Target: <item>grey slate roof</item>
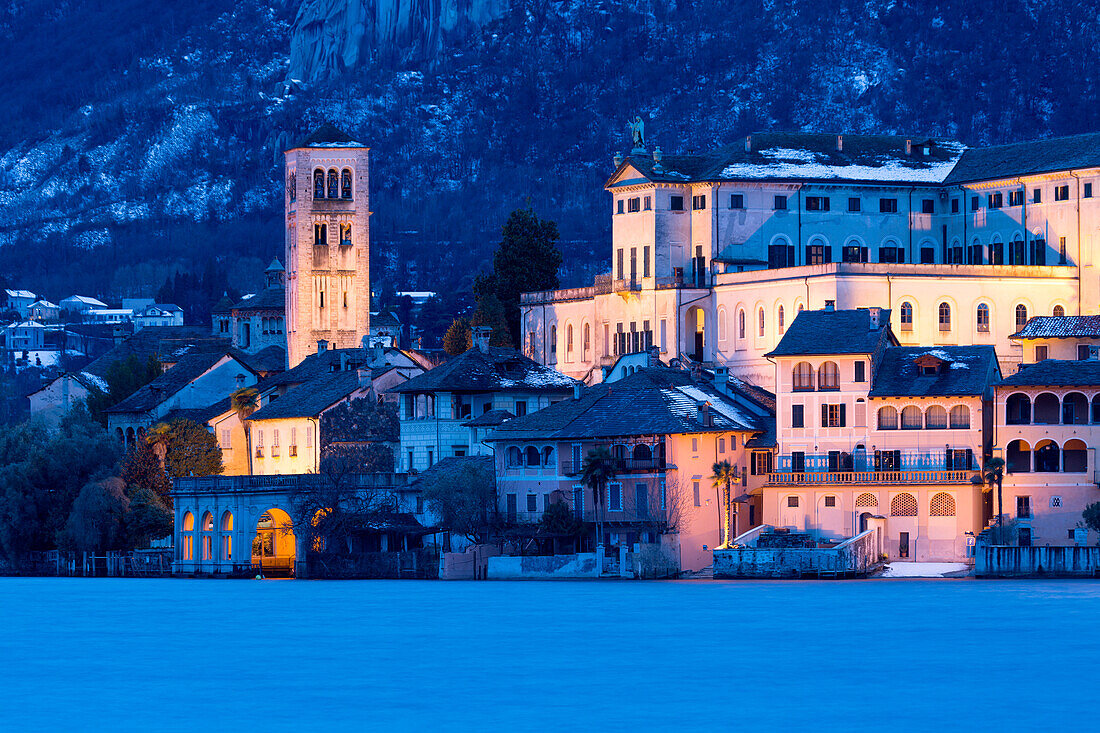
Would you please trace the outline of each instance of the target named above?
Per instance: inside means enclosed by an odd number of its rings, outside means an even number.
[[[1077,135],[966,150],[944,183],[951,185],[974,181],[1011,177],[1096,166],[1100,165],[1100,132]]]
[[[251,420],[278,419],[300,417],[316,417],[328,408],[345,399],[361,387],[357,371],[340,371],[316,377],[307,383],[295,387],[252,414]]]
[[[285,310],[285,292],[282,286],[268,287],[248,298],[244,298],[233,305],[232,309],[237,311],[246,310]]]
[[[86,366],[84,370],[101,377],[105,376],[110,365],[117,360],[124,360],[132,354],[143,360],[152,354],[164,361],[172,361],[173,355],[199,351],[214,351],[228,349],[231,341],[225,337],[212,337],[207,326],[148,326],[138,331]]]
[[[869,393],[869,397],[915,396],[980,396],[986,393],[991,385],[997,381],[999,376],[995,350],[991,345],[972,346],[908,347],[888,347],[883,353],[878,363],[872,388]],[[922,375],[915,363],[916,358],[928,354],[949,363],[935,375]]]
[[[1003,379],[999,386],[1100,386],[1100,361],[1094,360],[1073,361],[1048,359],[1034,364],[1021,366],[1017,373]]]
[[[499,425],[516,417],[514,414],[507,410],[501,409],[493,409],[462,424],[468,427],[490,427]]]
[[[286,365],[286,350],[280,346],[273,345],[264,348],[254,353],[248,353],[235,348],[231,350],[232,354],[256,372],[272,373],[285,371]]]
[[[765,429],[764,422],[739,407],[709,384],[695,382],[687,372],[667,368],[647,367],[623,379],[586,388],[579,399],[567,399],[527,415],[503,423],[489,438],[495,441],[526,439],[561,440],[626,436],[741,431],[759,432]],[[704,400],[710,403],[713,425],[707,426],[699,421],[697,404]]]
[[[834,355],[849,354],[874,354],[883,343],[895,343],[889,328],[890,309],[880,309],[879,328],[872,331],[869,310],[863,308],[852,310],[804,310],[798,313],[776,348],[764,356]]]
[[[1062,317],[1046,316],[1038,316],[1030,318],[1023,328],[1009,337],[1013,339],[1068,338],[1100,338],[1100,316],[1096,315],[1089,316],[1066,316]]]
[[[514,349],[491,347],[488,354],[483,354],[475,347],[391,389],[392,392],[433,392],[438,391],[471,392],[550,391],[565,392],[572,390],[575,380],[549,367],[539,364]]]
[[[930,138],[881,135],[843,135],[843,151],[837,151],[837,134],[791,132],[758,132],[751,135],[750,149],[746,150],[745,138],[702,155],[663,155],[659,170],[651,155],[631,155],[623,161],[638,169],[648,180],[662,182],[745,180],[792,178],[807,180],[868,180],[895,183],[939,184],[948,174],[964,148],[959,142],[945,139],[934,139],[929,157],[922,156],[920,146]],[[906,155],[906,139],[912,141],[912,151]],[[622,181],[617,185],[630,185],[631,181]]]
[[[331,123],[324,123],[304,138],[296,147],[367,147],[354,139]]]
[[[141,388],[121,402],[107,410],[108,413],[140,413],[153,409],[207,371],[226,355],[226,350],[185,354],[170,368],[151,382]]]

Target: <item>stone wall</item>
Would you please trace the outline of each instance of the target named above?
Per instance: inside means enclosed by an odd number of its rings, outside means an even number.
[[[993,546],[984,544],[977,546],[975,572],[978,577],[1010,577],[1050,575],[1059,576],[1095,576],[1100,569],[1100,547],[1078,546],[1045,546],[1041,547]]]

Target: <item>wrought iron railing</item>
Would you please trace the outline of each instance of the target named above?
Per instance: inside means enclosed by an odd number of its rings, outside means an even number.
[[[969,484],[977,474],[971,470],[904,470],[900,471],[859,471],[770,473],[768,477],[768,485],[829,485],[894,484],[933,484],[950,483]]]

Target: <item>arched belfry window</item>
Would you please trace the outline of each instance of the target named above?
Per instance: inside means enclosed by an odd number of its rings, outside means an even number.
[[[352,175],[350,169],[343,169],[341,173],[341,198],[347,200],[352,199]]]
[[[325,198],[325,172],[321,169],[316,169],[313,174],[314,178],[314,199],[321,199]]]
[[[351,235],[352,227],[350,223],[340,223],[340,246],[352,246],[352,237]]]
[[[329,169],[327,177],[327,197],[333,199],[339,198],[339,188],[338,175],[336,169]]]

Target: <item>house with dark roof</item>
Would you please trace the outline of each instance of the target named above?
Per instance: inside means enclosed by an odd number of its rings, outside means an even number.
[[[75,371],[73,372],[64,372],[44,385],[38,390],[29,395],[30,409],[31,415],[55,424],[79,402],[86,402],[89,395],[96,390],[106,393],[108,389],[106,379],[85,371]]]
[[[249,367],[226,350],[196,351],[183,354],[161,375],[106,411],[108,420],[108,429],[127,445],[131,444],[153,425],[161,421],[172,411],[183,409],[202,408],[240,388],[254,385],[258,377]]]
[[[174,304],[161,304],[153,303],[145,306],[133,312],[133,321],[135,330],[150,326],[183,326],[183,309]]]
[[[711,550],[723,542],[723,513],[726,509],[724,493],[714,487],[711,477],[713,464],[729,460],[735,472],[729,509],[732,536],[742,533],[759,521],[759,504],[752,494],[764,478],[750,475],[747,441],[768,430],[771,418],[707,378],[701,378],[681,369],[644,367],[624,378],[577,389],[574,395],[537,412],[504,421],[488,438],[494,449],[501,512],[514,523],[536,525],[550,504],[564,501],[585,525],[580,550],[594,551],[602,543],[610,556],[618,557],[619,548],[632,548],[637,543],[659,544],[681,570],[698,570],[711,564]],[[601,447],[610,451],[612,479],[597,492],[582,479],[585,460]]]
[[[976,536],[990,516],[979,486],[973,483],[992,447],[993,387],[1001,378],[996,352],[992,345],[917,347],[899,346],[891,328],[888,309],[800,311],[769,358],[775,363],[777,454],[775,466],[763,489],[763,523],[804,534],[818,541],[844,541],[872,528],[879,532],[879,545],[890,560],[967,561],[967,537]]]
[[[1047,359],[1066,360],[1077,360],[1096,359],[1100,348],[1100,315],[1051,316],[1037,316],[1030,318],[1022,328],[1012,334],[1010,338],[1022,347],[1022,364],[1033,364]]]
[[[995,443],[993,455],[1004,461],[1004,476],[1000,494],[992,499],[995,503],[993,514],[1007,530],[998,530],[990,540],[991,544],[1060,546],[1094,544],[1097,535],[1080,526],[1083,508],[1100,500],[1095,446],[1100,442],[1100,362],[1095,359],[1071,360],[1051,358],[1025,365],[995,386]],[[1035,336],[1070,332],[1065,339],[1087,338],[1088,324],[1029,324],[1029,334]]]
[[[513,349],[489,346],[489,329],[475,327],[473,337],[475,345],[464,353],[419,375],[391,388],[389,392],[400,396],[401,444],[400,462],[404,471],[424,470],[445,456],[487,455],[491,449],[479,442],[472,442],[471,428],[466,424],[474,418],[499,409],[520,417],[543,408],[570,395],[578,382],[549,367],[541,365]]]

